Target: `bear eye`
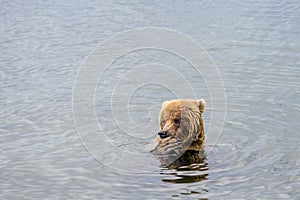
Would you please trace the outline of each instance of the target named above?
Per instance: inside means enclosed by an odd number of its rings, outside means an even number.
[[[176,118],[172,121],[176,124],[180,124],[180,119],[178,118]]]

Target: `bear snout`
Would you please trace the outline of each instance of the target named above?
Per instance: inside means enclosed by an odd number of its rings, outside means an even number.
[[[159,131],[158,134],[162,140],[163,139],[169,137],[168,132],[168,131],[161,130],[163,131]]]

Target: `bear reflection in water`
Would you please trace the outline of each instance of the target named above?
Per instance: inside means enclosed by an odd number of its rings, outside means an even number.
[[[161,165],[162,169],[163,168],[160,174],[164,175],[168,175],[161,180],[165,182],[176,183],[189,183],[202,181],[207,179],[208,174],[206,171],[208,170],[208,166],[206,162],[205,161],[205,156],[204,151],[199,151],[187,150],[184,154],[179,157],[167,156],[161,156],[161,155],[158,157],[160,161]]]
[[[162,104],[162,108],[159,115],[159,120],[160,130],[154,141],[156,144],[155,148],[150,152],[154,154],[159,158],[162,167],[166,167],[168,169],[176,169],[177,171],[184,170],[196,170],[200,171],[207,170],[207,165],[205,162],[205,154],[202,146],[205,137],[204,134],[204,127],[202,118],[202,114],[206,105],[205,100],[202,99],[198,100],[175,100],[167,101]],[[207,175],[203,174],[198,176],[192,176],[198,181],[203,180]],[[175,181],[179,181],[177,180],[170,180],[170,182]],[[186,179],[179,179],[183,181]]]

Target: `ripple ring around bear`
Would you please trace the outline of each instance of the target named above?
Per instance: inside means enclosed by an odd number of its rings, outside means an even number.
[[[211,119],[210,124],[206,131],[206,143],[211,144],[205,149],[208,154],[213,148],[222,132],[226,114],[226,94],[222,78],[218,69],[204,48],[188,36],[173,30],[162,28],[146,28],[133,29],[113,36],[96,46],[81,66],[78,72],[73,88],[72,104],[73,114],[76,130],[83,145],[86,149],[94,158],[110,168],[124,172],[143,172],[142,165],[138,166],[138,157],[132,156],[132,160],[127,162],[119,162],[116,158],[106,157],[112,149],[112,145],[102,129],[97,117],[95,110],[95,93],[99,79],[110,64],[121,56],[134,51],[142,49],[156,49],[170,52],[182,58],[188,62],[201,74],[205,81],[211,97],[211,99],[208,103],[211,109]],[[130,152],[121,152],[127,154]],[[132,170],[134,167],[136,171]]]

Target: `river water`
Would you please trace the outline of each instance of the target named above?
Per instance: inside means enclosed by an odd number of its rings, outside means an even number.
[[[300,199],[300,133],[300,59],[300,4],[297,0],[278,1],[218,1],[180,2],[166,1],[109,3],[105,1],[1,1],[0,36],[0,110],[1,114],[0,139],[0,183],[0,199]],[[205,74],[200,75],[194,72],[192,67],[173,53],[150,49],[130,53],[116,60],[97,82],[95,90],[95,113],[102,128],[98,135],[93,135],[89,144],[85,143],[86,134],[79,131],[90,133],[89,118],[83,120],[82,128],[74,122],[72,101],[74,88],[80,68],[92,50],[108,38],[124,31],[143,27],[157,27],[182,33],[193,39],[207,51],[219,71],[226,95],[226,116],[217,141],[213,141],[209,128],[216,126],[212,120],[211,92],[206,85]],[[207,100],[207,108],[203,115],[207,139],[204,145],[206,159],[195,169],[170,169],[162,167],[158,159],[149,153],[148,143],[155,137],[158,129],[157,118],[161,103],[166,99],[181,98],[203,98]],[[128,108],[116,110],[122,98],[118,89],[123,92],[140,80],[149,68],[132,75],[129,71],[150,63],[155,63],[150,74],[156,80],[176,80],[176,76],[169,75],[167,69],[176,69],[193,87],[195,94],[185,93],[186,85],[180,82],[174,85],[150,84],[138,85],[127,101]],[[111,106],[111,91],[115,91],[116,102]],[[129,113],[130,119],[122,116],[125,111]]]

